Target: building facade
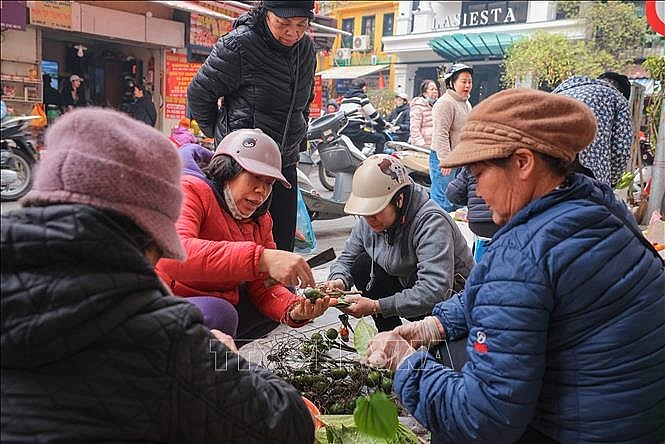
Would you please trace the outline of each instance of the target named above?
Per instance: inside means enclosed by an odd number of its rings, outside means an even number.
[[[562,34],[571,39],[583,39],[585,35],[584,25],[577,19],[557,19],[556,1],[401,1],[399,5],[395,26],[395,35],[383,39],[385,53],[394,56],[394,89],[412,95],[417,93],[420,82],[424,79],[438,79],[438,67],[458,62],[466,63],[474,68],[474,86],[470,100],[473,105],[500,89],[501,65],[507,48],[519,39],[528,37],[537,31]]]
[[[320,3],[322,13],[336,20],[337,27],[349,34],[336,36],[331,51],[319,53],[317,72],[321,76],[324,86],[324,95],[334,97],[343,96],[353,78],[363,77],[371,87],[384,88],[392,84],[392,68],[394,64],[391,55],[387,53],[384,47],[384,39],[395,34],[395,18],[401,1],[334,1]]]

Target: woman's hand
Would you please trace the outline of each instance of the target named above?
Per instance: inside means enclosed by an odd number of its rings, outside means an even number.
[[[345,286],[344,281],[341,279],[333,279],[335,280],[330,280],[318,285],[319,288],[325,291],[336,290],[340,290],[344,291],[346,289]]]
[[[447,176],[451,174],[452,170],[451,168],[445,168],[441,167],[440,169],[441,173],[443,176]]]
[[[369,341],[367,349],[367,354],[363,361],[374,366],[389,368],[393,372],[397,370],[406,358],[407,358],[417,351],[409,345],[410,344],[393,331],[379,333]]]
[[[440,321],[435,316],[428,316],[419,321],[409,322],[396,327],[393,331],[399,335],[409,343],[414,348],[418,348],[423,345],[428,347],[440,343],[445,337],[445,331]]]
[[[268,273],[270,277],[287,286],[314,287],[315,283],[311,269],[303,257],[294,253],[281,250],[271,249],[265,248],[259,262],[259,271]]]
[[[349,295],[344,298],[344,301],[350,303],[349,307],[341,309],[341,311],[357,318],[361,318],[368,315],[372,315],[380,313],[380,308],[379,301],[356,295]]]
[[[303,298],[291,306],[289,314],[290,317],[293,321],[300,322],[313,319],[320,316],[328,309],[331,302],[330,297],[326,296],[322,298],[320,298],[313,302],[305,298]]]
[[[238,353],[233,337],[215,329],[210,329],[211,332],[215,338],[225,345],[234,352]]]

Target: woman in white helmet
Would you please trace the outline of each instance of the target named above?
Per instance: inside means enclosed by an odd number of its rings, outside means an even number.
[[[472,107],[468,100],[471,93],[473,69],[468,65],[457,63],[447,68],[444,75],[444,82],[447,89],[435,103],[432,110],[433,125],[432,142],[432,149],[430,153],[430,165],[431,193],[432,199],[448,212],[454,211],[457,207],[447,199],[445,193],[448,183],[455,178],[458,170],[442,167],[440,163],[455,147],[459,141],[462,128]]]
[[[403,165],[395,157],[379,154],[367,158],[354,174],[351,194],[345,206],[346,213],[361,216],[356,222],[341,254],[331,266],[327,287],[349,290],[354,285],[364,296],[347,296],[346,301],[352,304],[342,311],[359,318],[371,314],[379,331],[389,330],[401,324],[400,316],[414,321],[430,313],[434,305],[460,290],[473,264],[471,253],[463,236],[454,221],[430,198],[426,189],[411,181]]]
[[[280,181],[285,187],[291,187],[281,172],[281,155],[277,144],[259,129],[240,129],[230,133],[222,140],[214,153],[196,144],[183,145],[179,150],[184,166],[181,182],[184,195],[183,207],[176,226],[188,257],[184,262],[166,259],[159,261],[156,267],[157,272],[176,295],[186,297],[202,310],[206,325],[234,336],[239,345],[264,335],[281,323],[297,328],[322,314],[328,308],[329,298],[319,300],[314,304],[293,294],[285,285],[315,286],[311,269],[300,255],[277,249],[272,234],[272,220],[268,210],[273,183]]]

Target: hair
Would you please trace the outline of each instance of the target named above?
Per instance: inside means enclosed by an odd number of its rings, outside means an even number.
[[[568,162],[563,159],[559,158],[533,150],[531,150],[535,155],[544,161],[552,172],[561,176],[566,177],[576,171],[578,165],[577,158],[572,162]],[[480,162],[478,163],[483,163],[492,164],[497,166],[503,168],[507,165],[514,152],[504,158],[498,158]]]
[[[630,100],[631,85],[629,80],[627,76],[614,72],[605,72],[597,78],[603,80],[607,80],[628,100]]]
[[[361,89],[366,86],[366,82],[364,79],[360,78],[357,78],[352,81],[352,85],[357,88]]]
[[[138,82],[134,83],[134,88],[138,89],[140,91],[145,92],[145,87],[141,82]]]
[[[222,185],[234,178],[244,171],[241,165],[233,158],[227,155],[219,155],[213,157],[209,164],[203,170],[207,177],[216,183]]]
[[[437,91],[439,89],[439,85],[438,84],[435,80],[430,79],[426,79],[421,82],[420,87],[420,92],[421,96],[424,95],[427,90],[428,86],[429,88],[430,83],[432,83],[437,87]]]

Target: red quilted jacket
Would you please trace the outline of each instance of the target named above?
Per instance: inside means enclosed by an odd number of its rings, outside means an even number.
[[[265,282],[269,277],[267,273],[258,272],[259,260],[265,248],[275,248],[272,233],[272,219],[268,213],[258,218],[258,223],[251,219],[238,221],[221,208],[210,185],[198,177],[184,175],[181,180],[184,197],[182,209],[176,227],[187,254],[187,261],[181,262],[170,259],[163,259],[158,262],[156,268],[157,273],[176,295],[185,297],[192,296],[213,296],[223,298],[237,306],[239,299],[238,286],[243,283],[247,284],[253,305],[266,316],[278,322],[288,323],[286,313],[298,298],[282,285],[265,286]]]

